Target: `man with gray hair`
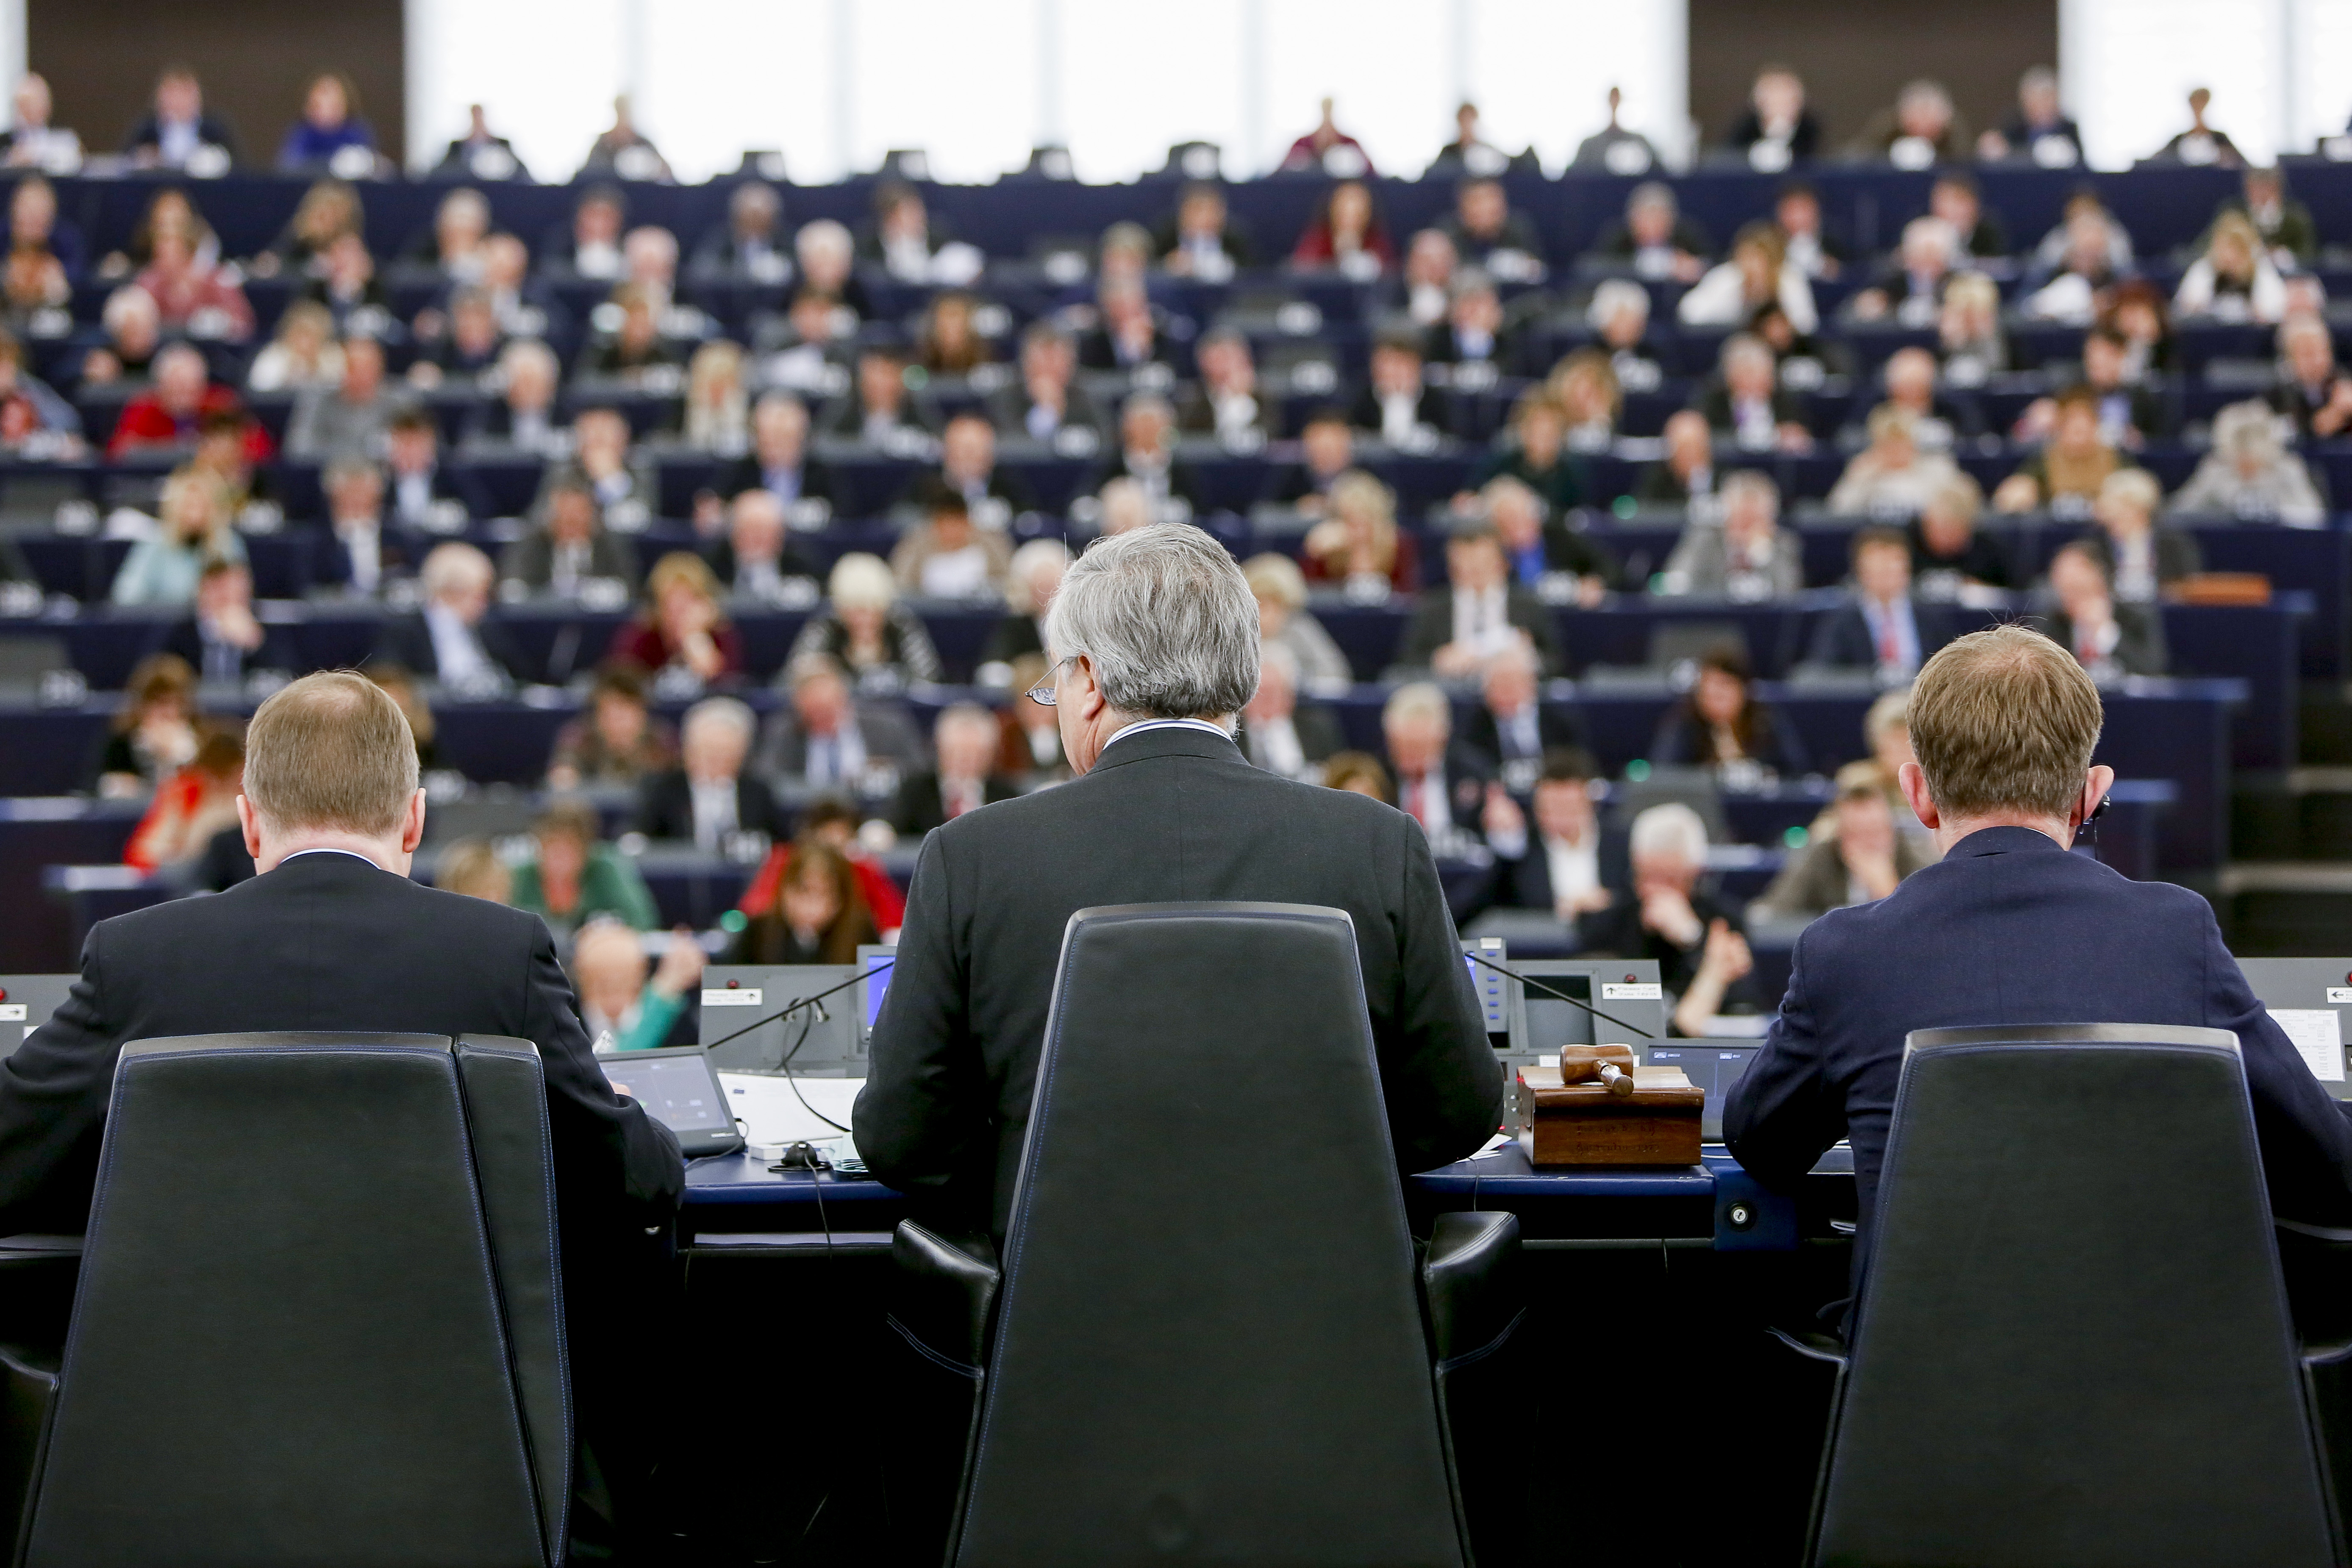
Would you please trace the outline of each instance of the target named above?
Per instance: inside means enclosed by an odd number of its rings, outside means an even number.
[[[1337,906],[1350,912],[1399,1168],[1414,1172],[1471,1154],[1498,1124],[1502,1085],[1426,839],[1410,817],[1363,796],[1296,783],[1250,765],[1232,739],[1233,716],[1252,700],[1261,676],[1258,609],[1238,565],[1214,538],[1188,525],[1157,525],[1098,541],[1069,568],[1048,616],[1051,671],[1032,696],[1055,710],[1074,782],[959,816],[926,839],[911,887],[895,975],[873,1037],[869,1079],[856,1106],[855,1140],[875,1175],[908,1195],[919,1218],[949,1235],[1005,1234],[1065,927],[1080,908],[1163,901],[1234,900]]]
[[[764,782],[744,770],[756,733],[757,719],[748,705],[734,698],[713,696],[688,709],[681,724],[680,766],[647,779],[642,787],[635,826],[650,838],[688,840],[706,851],[724,852],[738,834],[758,834],[772,839],[783,837],[788,823]]]

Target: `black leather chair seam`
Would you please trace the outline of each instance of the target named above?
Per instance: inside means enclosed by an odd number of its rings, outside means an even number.
[[[982,1381],[984,1377],[983,1370],[947,1356],[928,1344],[895,1314],[886,1314],[886,1322],[919,1354],[940,1367],[975,1383]]]
[[[1513,1336],[1525,1319],[1527,1309],[1522,1308],[1491,1340],[1477,1348],[1438,1362],[1434,1369],[1441,1376],[1474,1364],[1500,1350]]]

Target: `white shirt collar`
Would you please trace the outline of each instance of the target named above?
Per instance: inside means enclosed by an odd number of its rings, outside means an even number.
[[[1193,719],[1157,719],[1139,721],[1121,729],[1105,741],[1103,750],[1127,737],[1150,731],[1174,729],[1191,729],[1212,734],[1229,742],[1233,739],[1232,731],[1223,727],[1209,721]]]
[[[360,860],[374,868],[383,869],[373,858],[352,849],[330,847],[319,847],[293,852],[282,858],[279,863],[283,864],[294,858],[320,855],[341,855]]]

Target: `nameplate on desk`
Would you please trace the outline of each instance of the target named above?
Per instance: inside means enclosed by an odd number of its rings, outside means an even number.
[[[705,1008],[732,1006],[757,1006],[762,1005],[763,994],[761,987],[727,989],[704,989],[701,994],[701,1004]]]
[[[1663,991],[1661,983],[1602,983],[1601,996],[1604,1001],[1663,1001]]]
[[[2352,986],[2346,987],[2326,987],[2326,1002],[2331,1005],[2352,1005]]]
[[[0,1023],[16,1022],[20,1023],[27,1020],[28,1004],[5,1004],[0,1005]]]

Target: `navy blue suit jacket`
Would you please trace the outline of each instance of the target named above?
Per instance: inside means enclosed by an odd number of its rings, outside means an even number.
[[[1777,1185],[1801,1177],[1832,1142],[1850,1139],[1860,1203],[1853,1279],[1858,1291],[1867,1263],[1875,1195],[1908,1031],[1933,1027],[2103,1022],[2226,1028],[2239,1037],[2273,1210],[2292,1217],[2341,1224],[2352,1217],[2352,1125],[2251,991],[2201,896],[2172,884],[2133,881],[2029,828],[1992,827],[1970,835],[1880,902],[1832,910],[1806,928],[1795,949],[1789,987],[1763,1048],[1727,1098],[1723,1123],[1731,1152],[1759,1179]]]

